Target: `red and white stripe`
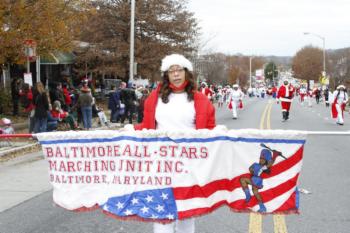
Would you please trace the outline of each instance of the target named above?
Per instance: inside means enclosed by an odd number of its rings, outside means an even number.
[[[174,188],[174,195],[177,206],[179,219],[183,219],[192,216],[206,214],[225,204],[232,208],[235,211],[257,211],[259,207],[254,195],[248,205],[245,202],[245,196],[239,182],[240,177],[250,175],[247,173],[230,179],[223,179],[214,181],[202,186],[198,186],[180,187]],[[264,174],[264,188],[259,191],[262,197],[268,213],[281,212],[297,212],[295,204],[295,193],[297,184],[297,180],[302,166],[303,146],[301,146],[296,152],[286,160],[282,160],[273,166],[270,174]],[[201,208],[196,207],[201,206]]]

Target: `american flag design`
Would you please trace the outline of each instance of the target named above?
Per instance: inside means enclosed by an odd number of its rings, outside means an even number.
[[[97,207],[102,209],[104,213],[122,219],[137,219],[143,221],[154,221],[165,222],[184,219],[207,214],[224,205],[236,212],[262,212],[268,214],[279,213],[290,214],[299,212],[298,181],[302,165],[303,151],[307,135],[301,131],[271,130],[257,130],[253,129],[233,130],[209,130],[176,131],[170,132],[153,130],[133,131],[102,131],[41,133],[36,135],[41,145],[48,163],[49,179],[53,187],[53,199],[56,204],[69,210],[89,210]],[[281,152],[281,156],[275,157],[273,165],[269,168],[255,169],[258,174],[252,174],[251,165],[259,163],[262,149],[262,144],[273,151]],[[261,200],[253,194],[251,183],[245,191],[242,186],[242,178],[252,179],[256,175],[263,184],[258,190]],[[247,193],[252,196],[247,199]]]

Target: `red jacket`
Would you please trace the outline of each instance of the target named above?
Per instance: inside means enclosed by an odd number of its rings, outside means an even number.
[[[282,85],[279,89],[277,94],[277,98],[281,100],[281,101],[290,102],[293,97],[294,93],[294,88],[293,86],[289,84],[288,86]],[[288,87],[288,92],[287,90]]]
[[[211,129],[216,126],[215,115],[215,109],[214,107],[205,95],[197,91],[194,94],[194,105],[196,114],[195,121],[196,129]],[[134,126],[136,130],[149,129],[156,129],[155,113],[158,99],[158,94],[160,89],[159,85],[155,91],[154,89],[145,101],[144,115],[142,123]]]
[[[65,87],[63,88],[63,92],[65,99],[65,104],[68,106],[70,106],[72,102],[70,94],[67,88]]]
[[[33,96],[32,89],[28,89],[30,90],[28,92],[20,91],[19,95],[22,96],[26,96],[27,100],[28,98],[29,104],[24,110],[24,112],[28,113],[32,111],[34,108],[35,107],[33,103]]]
[[[204,88],[200,88],[200,92],[206,96],[208,97],[206,98],[212,98],[210,97],[214,94],[213,93],[210,89],[211,88],[206,87]]]
[[[60,113],[59,111],[53,109],[53,110],[50,111],[53,118],[58,118],[62,120],[63,119],[67,117],[68,116],[68,112],[64,112]]]

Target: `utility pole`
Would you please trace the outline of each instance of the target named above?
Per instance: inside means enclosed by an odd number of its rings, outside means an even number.
[[[250,80],[250,88],[252,88],[252,70],[251,72],[252,66],[251,65],[253,57],[250,57],[249,60],[249,65],[250,69],[249,67],[250,72],[249,70]]]
[[[135,0],[131,0],[131,14],[130,31],[130,56],[129,73],[129,80],[133,80],[134,76],[134,33],[135,15]]]

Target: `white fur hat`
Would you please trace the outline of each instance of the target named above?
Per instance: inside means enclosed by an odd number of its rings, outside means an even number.
[[[239,85],[238,84],[235,84],[231,87],[235,88],[236,86],[238,89]]]
[[[341,88],[346,89],[344,85],[340,85],[336,88],[339,89]]]
[[[7,118],[3,118],[1,119],[3,124],[6,125],[10,125],[11,124],[11,120]]]
[[[186,68],[190,71],[192,72],[193,71],[193,67],[190,61],[183,56],[184,55],[176,54],[171,54],[162,59],[161,70],[163,72],[167,71],[170,67],[174,65],[178,65],[184,68]]]

